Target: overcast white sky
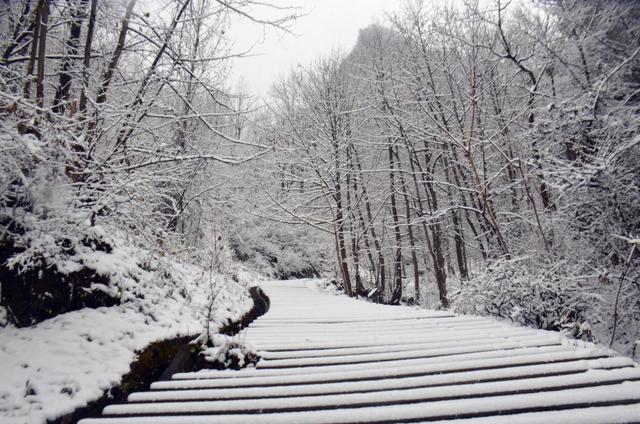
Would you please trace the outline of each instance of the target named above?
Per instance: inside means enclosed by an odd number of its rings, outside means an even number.
[[[290,69],[298,64],[307,64],[319,56],[338,48],[348,51],[355,45],[359,30],[376,21],[383,22],[385,11],[392,11],[400,4],[400,0],[272,0],[271,3],[280,6],[293,6],[298,7],[307,14],[299,19],[290,27],[295,34],[286,34],[249,22],[245,19],[234,19],[228,35],[235,43],[235,51],[248,48],[257,42],[252,51],[256,56],[244,58],[235,61],[232,78],[232,82],[241,76],[252,94],[263,96],[267,94],[270,86],[280,75],[286,75]],[[258,15],[265,12],[256,11]]]

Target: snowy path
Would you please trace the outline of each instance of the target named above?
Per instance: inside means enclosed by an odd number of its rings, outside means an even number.
[[[204,423],[292,423],[435,422],[478,424],[555,423],[640,423],[640,368],[627,358],[611,357],[608,352],[592,347],[575,347],[557,334],[518,327],[482,318],[457,316],[443,312],[377,305],[325,294],[309,289],[304,281],[263,283],[263,288],[271,300],[271,310],[246,329],[246,339],[260,351],[263,358],[256,368],[239,371],[206,371],[173,375],[173,380],[153,383],[150,391],[130,395],[128,404],[107,406],[103,418],[82,420],[81,424]]]

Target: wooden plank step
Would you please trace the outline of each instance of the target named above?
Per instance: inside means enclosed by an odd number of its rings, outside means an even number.
[[[289,351],[334,349],[389,345],[411,344],[413,343],[418,344],[434,342],[444,342],[468,340],[471,342],[480,338],[520,336],[533,336],[539,333],[530,329],[525,329],[515,328],[489,334],[476,332],[464,333],[449,333],[440,335],[436,338],[430,335],[421,334],[416,334],[412,337],[408,336],[400,337],[378,337],[372,335],[337,341],[333,340],[317,341],[301,341],[276,343],[272,341],[255,343],[257,342],[251,338],[248,339],[252,345],[260,350],[264,350],[272,352],[284,352]]]
[[[291,338],[303,338],[311,336],[321,336],[337,338],[350,337],[361,334],[366,331],[374,333],[379,336],[384,335],[402,335],[409,334],[442,332],[451,331],[483,331],[487,332],[491,330],[501,329],[505,329],[505,325],[489,322],[484,322],[481,321],[470,324],[457,326],[456,323],[436,326],[409,326],[398,328],[381,328],[373,330],[369,329],[347,328],[335,330],[331,330],[324,328],[309,330],[288,330],[280,328],[268,332],[251,329],[247,330],[243,334],[251,339],[270,338],[276,337],[280,338],[284,337]]]
[[[249,401],[243,400],[220,400],[184,402],[172,402],[114,405],[105,408],[104,415],[157,415],[193,413],[203,414],[216,413],[255,413],[284,412],[327,409],[335,409],[339,407],[368,407],[460,399],[468,399],[479,397],[501,396],[552,391],[565,391],[570,389],[607,386],[616,391],[616,386],[626,381],[640,381],[640,370],[617,369],[617,370],[600,370],[596,372],[562,376],[541,377],[537,378],[441,387],[413,388],[398,390],[387,390],[364,393],[343,393],[331,395],[277,398],[268,397]]]
[[[349,393],[363,393],[381,390],[389,390],[418,387],[450,386],[482,382],[500,381],[549,376],[560,376],[597,371],[601,369],[615,369],[628,368],[632,365],[631,361],[625,358],[606,358],[597,360],[585,360],[481,370],[457,372],[413,377],[391,377],[381,380],[346,381],[334,383],[251,387],[227,388],[219,389],[194,389],[158,390],[130,394],[128,402],[150,402],[182,400],[231,399],[245,399],[271,397],[312,396],[326,394]]]
[[[336,382],[347,381],[378,380],[402,376],[406,377],[479,370],[504,368],[520,365],[531,365],[570,361],[578,359],[597,359],[605,356],[590,352],[562,352],[531,354],[506,358],[502,357],[448,362],[434,364],[430,363],[401,367],[373,367],[368,369],[354,370],[346,370],[335,372],[313,373],[305,373],[291,375],[249,376],[242,378],[233,377],[225,378],[199,378],[195,376],[190,380],[176,380],[157,382],[151,385],[152,390],[182,389],[189,388],[217,388],[269,386]]]
[[[465,317],[455,316],[450,318],[444,317],[435,320],[413,319],[407,319],[388,321],[382,321],[370,322],[372,321],[356,322],[347,324],[339,325],[331,323],[330,324],[310,323],[298,323],[295,325],[287,325],[287,330],[291,327],[295,328],[299,328],[305,331],[315,329],[324,329],[329,328],[333,329],[344,328],[369,329],[377,330],[383,328],[389,328],[431,326],[439,326],[451,324],[459,325],[463,325],[486,322],[500,322],[487,319],[483,319],[476,317]],[[286,324],[281,323],[277,324],[266,324],[258,320],[248,326],[247,330],[260,330],[281,331]]]
[[[490,343],[525,340],[540,336],[534,336],[528,334],[509,336],[500,335],[490,336],[472,336],[466,339],[458,339],[447,341],[437,341],[410,343],[398,343],[349,348],[334,348],[310,350],[274,351],[260,351],[260,355],[265,359],[282,359],[324,357],[348,355],[354,356],[374,353],[389,352],[398,352],[414,350],[419,350],[452,348],[464,346],[481,342]],[[557,335],[544,335],[550,339],[554,339],[560,342],[561,337]]]
[[[480,343],[464,346],[435,349],[419,349],[391,352],[374,353],[355,355],[351,354],[347,355],[323,357],[281,359],[268,359],[262,360],[257,364],[259,369],[313,366],[321,366],[348,364],[357,364],[371,362],[376,362],[383,366],[388,362],[404,359],[433,358],[441,356],[446,356],[466,354],[528,347],[559,346],[561,342],[556,338],[546,338],[542,337],[520,340],[489,343]]]
[[[382,368],[378,362],[374,360],[368,362],[353,364],[323,365],[291,367],[283,369],[278,368],[274,369],[248,368],[237,371],[233,370],[221,371],[205,371],[193,373],[186,373],[176,374],[173,379],[239,379],[259,376],[263,377],[274,376],[289,376],[346,372],[376,369]],[[384,368],[392,370],[397,368],[418,367],[427,365],[434,366],[439,364],[456,362],[463,363],[467,361],[480,360],[490,358],[502,358],[509,360],[525,355],[564,353],[567,347],[559,345],[552,346],[530,347],[517,347],[509,350],[501,349],[423,358],[396,359],[384,362]]]
[[[434,401],[403,404],[322,410],[308,410],[296,412],[274,413],[260,413],[259,422],[263,424],[276,423],[293,423],[297,424],[310,423],[327,423],[394,422],[406,422],[454,418],[466,418],[532,412],[619,405],[637,405],[640,398],[640,382],[625,382],[621,384],[543,392],[474,398],[465,399],[463,403],[457,399],[453,400]],[[256,416],[252,414],[238,414],[198,415],[198,405],[193,405],[193,411],[189,411],[189,415],[166,416],[120,417],[83,420],[82,424],[100,424],[175,423],[222,423],[229,424],[255,422]]]
[[[310,348],[315,348],[318,346],[327,345],[347,347],[352,347],[375,344],[394,343],[394,339],[397,343],[410,341],[423,342],[436,340],[440,341],[447,340],[456,340],[462,338],[482,335],[501,334],[501,328],[496,328],[483,331],[475,330],[453,330],[433,332],[420,332],[416,334],[407,334],[395,336],[391,334],[386,334],[380,335],[373,333],[365,333],[353,336],[345,337],[325,335],[309,335],[306,337],[289,337],[285,336],[277,337],[260,337],[262,338],[251,337],[247,339],[254,347],[263,350],[276,350],[291,349],[297,346],[306,346]],[[527,334],[535,335],[536,331],[516,329],[517,331],[509,334]]]

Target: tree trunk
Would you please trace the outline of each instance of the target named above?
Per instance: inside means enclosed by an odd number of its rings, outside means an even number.
[[[365,210],[367,214],[367,219],[369,223],[367,226],[371,235],[377,255],[378,264],[376,276],[376,281],[377,295],[375,296],[378,301],[382,303],[384,300],[384,292],[386,288],[386,266],[381,244],[380,240],[378,238],[373,221],[373,217],[371,208],[371,204],[366,187],[363,186],[362,191],[363,195],[363,199],[365,206]],[[362,167],[357,153],[354,149],[355,164],[359,173],[362,174]],[[365,225],[363,220],[362,224],[364,229]]]
[[[470,125],[468,133],[465,154],[476,185],[476,190],[479,201],[482,205],[485,216],[492,228],[497,240],[503,256],[510,259],[510,253],[499,224],[493,206],[486,193],[486,186],[483,182],[473,156],[472,145],[472,141],[475,136],[476,112],[477,103],[476,96],[476,78],[474,65],[472,63],[472,74],[470,98],[471,98]]]
[[[355,294],[359,296],[366,295],[360,274],[360,269],[359,238],[355,233],[351,217],[354,216],[353,206],[351,196],[351,192],[352,186],[351,181],[352,177],[351,172],[352,167],[351,164],[351,156],[350,151],[350,146],[347,150],[347,167],[346,182],[347,188],[346,192],[347,210],[350,218],[349,221],[349,229],[352,255],[354,267],[355,289]]]
[[[390,144],[388,148],[389,163],[390,169],[389,173],[391,210],[395,240],[394,269],[394,285],[390,302],[392,304],[399,304],[402,296],[402,256],[401,237],[399,225],[399,220],[396,199],[395,174],[395,156],[393,144]]]
[[[2,62],[6,64],[13,54],[15,49],[20,46],[23,40],[27,38],[30,34],[30,31],[26,30],[25,27],[29,16],[31,12],[31,0],[25,0],[21,14],[16,23],[14,29],[10,44],[5,49],[2,55]],[[35,22],[31,24],[31,31],[33,31],[35,24]]]
[[[145,75],[142,80],[133,102],[128,106],[129,112],[124,119],[124,124],[119,133],[114,151],[121,146],[124,154],[124,160],[128,165],[127,148],[127,142],[136,127],[134,123],[138,122],[143,118],[132,119],[137,112],[137,110],[143,103],[146,91],[150,84],[157,67],[167,48],[172,37],[176,27],[191,0],[185,0],[184,4],[181,6],[168,29],[164,40]]]
[[[433,185],[433,176],[429,172],[429,154],[428,145],[425,139],[424,144],[426,150],[425,155],[425,166],[421,164],[414,149],[407,143],[407,148],[410,149],[410,160],[412,154],[415,159],[410,161],[411,169],[417,196],[421,218],[425,215],[422,205],[422,201],[420,197],[420,188],[417,178],[416,166],[423,179],[423,183],[429,214],[433,221],[428,226],[423,218],[422,225],[430,257],[432,261],[433,269],[441,305],[446,309],[449,305],[446,281],[447,277],[445,266],[446,267],[441,243],[442,233],[440,221],[439,217],[434,217],[434,213],[437,213],[438,204],[436,195]]]
[[[402,173],[399,174],[399,175],[403,189],[403,195],[405,203],[406,218],[407,228],[411,252],[412,266],[414,281],[414,290],[415,302],[419,304],[420,296],[420,284],[419,269],[416,251],[415,241],[413,229],[413,224],[411,218],[411,209],[407,186]]]
[[[438,207],[437,196],[432,183],[433,176],[430,173],[425,181],[425,190],[427,197],[427,202],[434,222],[429,226],[431,230],[431,235],[430,240],[427,236],[427,241],[431,240],[429,248],[431,253],[439,296],[442,307],[447,308],[449,305],[446,281],[447,277],[446,268],[442,243],[442,231],[439,217],[433,218],[434,214],[438,214]],[[425,227],[425,234],[427,233]]]
[[[347,256],[344,233],[344,214],[342,200],[342,194],[340,164],[340,154],[338,134],[338,125],[332,120],[336,117],[331,117],[332,136],[334,169],[335,174],[334,179],[334,197],[336,208],[336,212],[334,225],[335,229],[338,260],[342,275],[344,289],[346,294],[351,297],[353,296],[353,290],[348,266],[346,260]]]
[[[338,262],[340,269],[343,282],[343,287],[346,293],[349,297],[353,296],[352,286],[347,261],[346,263],[347,254],[345,244],[343,228],[342,229],[343,216],[340,208],[340,212],[336,216],[335,231],[336,245]]]
[[[96,98],[96,104],[103,104],[107,98],[107,93],[116,68],[119,62],[120,57],[124,49],[130,19],[137,0],[129,0],[124,17],[123,17],[117,43],[108,66],[103,75],[102,82]]]
[[[78,50],[78,46],[80,37],[85,6],[88,0],[81,0],[79,4],[70,5],[72,9],[69,27],[70,32],[66,42],[66,53],[64,57],[59,75],[59,82],[56,91],[53,104],[52,111],[59,114],[63,113],[65,109],[65,103],[68,102],[70,89],[72,81],[72,77],[70,73],[71,68],[75,59],[69,58],[77,56]]]
[[[31,86],[38,50],[39,35],[41,26],[41,18],[42,10],[44,6],[45,0],[39,0],[34,13],[33,32],[30,49],[30,53],[26,71],[27,77],[23,90],[23,98],[29,99],[31,95]]]
[[[40,15],[40,28],[38,36],[38,56],[36,70],[37,68],[36,81],[36,104],[41,110],[44,106],[44,79],[46,55],[46,43],[48,28],[48,21],[50,5],[49,0],[44,0]]]
[[[82,84],[78,110],[79,110],[79,116],[81,120],[86,120],[86,110],[87,96],[89,72],[90,63],[95,24],[96,14],[97,0],[91,0],[87,30],[83,56],[82,77]]]
[[[450,214],[453,226],[453,227],[456,261],[458,268],[459,275],[462,280],[468,280],[468,272],[466,251],[463,231],[460,219],[459,210],[451,208]],[[447,182],[452,183],[450,175],[448,159],[447,161],[445,157],[443,160],[443,168]],[[451,204],[456,204],[451,190],[451,186],[447,183],[446,188],[447,196]]]

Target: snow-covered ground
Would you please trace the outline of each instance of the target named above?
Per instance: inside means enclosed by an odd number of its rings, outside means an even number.
[[[196,335],[202,333],[209,296],[216,295],[216,301],[212,315],[213,327],[219,327],[242,316],[253,306],[244,286],[223,275],[211,275],[194,266],[183,265],[164,260],[160,267],[155,257],[155,271],[136,270],[136,280],[122,281],[127,301],[119,306],[80,310],[60,315],[29,328],[17,328],[10,326],[0,329],[0,423],[21,423],[38,424],[73,411],[102,396],[104,391],[119,383],[139,351],[152,342],[184,335]],[[121,261],[115,260],[121,270],[130,266],[128,277],[136,266],[126,255],[121,255]],[[117,259],[117,250],[108,260]],[[108,266],[103,272],[111,272]]]

